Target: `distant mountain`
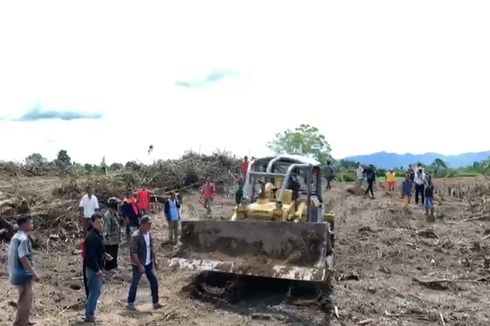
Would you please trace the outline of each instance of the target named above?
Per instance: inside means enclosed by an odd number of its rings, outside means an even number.
[[[379,168],[383,168],[388,169],[403,166],[405,169],[410,164],[416,165],[419,162],[425,165],[429,165],[437,158],[442,159],[449,167],[456,168],[464,167],[472,165],[476,161],[480,161],[488,159],[490,156],[490,151],[470,153],[465,153],[457,155],[451,155],[447,156],[436,153],[412,154],[408,153],[404,154],[390,153],[384,151],[371,154],[346,157],[344,160],[359,162],[363,164],[372,164]]]

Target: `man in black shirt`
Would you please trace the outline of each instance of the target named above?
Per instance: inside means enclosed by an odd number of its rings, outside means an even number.
[[[98,299],[100,296],[102,288],[102,271],[105,264],[105,260],[112,260],[112,257],[105,252],[105,245],[103,235],[102,233],[104,225],[103,217],[99,214],[96,213],[91,216],[93,228],[89,231],[85,240],[85,252],[84,263],[88,289],[88,295],[85,308],[85,322],[95,322],[95,312]]]

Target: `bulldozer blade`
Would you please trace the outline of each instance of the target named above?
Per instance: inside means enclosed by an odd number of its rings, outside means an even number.
[[[265,277],[318,282],[323,282],[328,278],[330,259],[328,223],[306,223],[267,221],[220,221],[204,220],[202,221],[182,221],[181,245],[176,256],[170,260],[170,265],[193,271],[211,271]]]

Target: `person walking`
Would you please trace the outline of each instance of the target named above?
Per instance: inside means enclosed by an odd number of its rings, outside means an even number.
[[[29,321],[33,298],[33,282],[41,282],[41,275],[34,269],[33,258],[32,245],[27,233],[33,231],[32,216],[25,215],[18,218],[16,222],[18,227],[16,234],[11,239],[8,250],[8,259],[9,279],[10,283],[18,288],[19,293],[16,316],[13,325],[16,326],[35,325]]]
[[[118,206],[121,202],[117,197],[112,197],[108,199],[106,212],[104,214],[104,225],[105,245],[105,249],[108,254],[114,259],[105,261],[105,270],[107,271],[115,269],[118,267],[118,252],[119,246],[121,242],[121,229],[120,218],[117,212]]]
[[[150,284],[152,298],[153,308],[158,309],[162,307],[159,302],[158,287],[158,282],[153,269],[157,269],[158,268],[155,255],[153,249],[153,240],[150,234],[151,224],[151,216],[145,215],[141,218],[139,230],[132,235],[130,246],[130,253],[132,264],[132,269],[133,273],[127,301],[127,310],[136,310],[135,305],[135,301],[138,287],[142,275],[145,274]]]
[[[357,184],[357,188],[360,189],[362,188],[362,184],[364,180],[365,176],[364,169],[362,165],[358,162],[357,164],[358,166],[356,170]]]
[[[376,179],[374,166],[371,164],[363,171],[365,171],[366,179],[368,183],[368,188],[366,189],[364,194],[367,195],[370,191],[371,197],[371,198],[375,198],[374,195],[373,187]]]
[[[103,235],[104,223],[103,217],[100,214],[96,213],[92,215],[92,227],[88,233],[85,242],[85,250],[84,263],[86,271],[88,290],[88,295],[85,306],[85,322],[95,322],[95,313],[98,300],[101,294],[103,282],[102,281],[103,274],[102,273],[106,260],[112,260],[112,258],[105,250],[105,244]]]
[[[181,205],[174,192],[170,193],[170,198],[165,201],[164,206],[164,214],[168,222],[169,228],[169,241],[175,244],[178,242],[179,237],[179,233],[180,211]]]
[[[402,182],[401,191],[401,197],[403,201],[403,207],[406,211],[408,209],[413,191],[413,183],[411,179],[410,173],[407,172],[405,178],[406,179]]]

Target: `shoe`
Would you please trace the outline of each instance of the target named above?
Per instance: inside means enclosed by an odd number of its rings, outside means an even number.
[[[134,303],[128,303],[127,308],[127,310],[133,311],[137,311],[136,307],[135,307]]]
[[[84,320],[84,322],[89,323],[95,323],[95,317],[85,317]]]
[[[36,325],[36,323],[34,322],[28,322],[27,325],[31,326],[32,325]]]
[[[153,304],[153,309],[159,309],[163,307],[160,303],[155,303],[157,304]]]

